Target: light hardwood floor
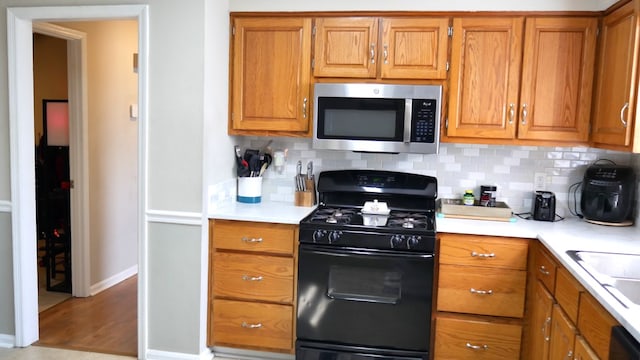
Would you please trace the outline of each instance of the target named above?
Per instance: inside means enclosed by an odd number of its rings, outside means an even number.
[[[40,339],[36,345],[49,347],[130,356],[137,356],[137,276],[134,276],[94,296],[85,298],[71,298],[39,314],[40,326]]]

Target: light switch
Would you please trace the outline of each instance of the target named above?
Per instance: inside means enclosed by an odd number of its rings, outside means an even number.
[[[138,118],[138,104],[131,104],[130,107],[130,116],[131,120],[134,120]]]

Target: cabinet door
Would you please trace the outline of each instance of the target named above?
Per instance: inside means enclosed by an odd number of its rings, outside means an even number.
[[[446,67],[448,46],[448,34],[449,18],[383,18],[382,23],[382,42],[380,46],[381,56],[380,64],[381,78],[410,79],[446,79],[447,73]]]
[[[608,358],[611,335],[611,328],[619,324],[609,313],[606,309],[601,306],[595,298],[586,292],[580,293],[580,301],[578,319],[578,327],[582,335],[588,342],[593,350],[600,358],[604,359]]]
[[[536,280],[535,283],[535,289],[532,308],[531,309],[531,315],[529,343],[529,348],[530,352],[529,357],[530,360],[545,360],[549,359],[549,344],[550,338],[552,313],[554,301],[553,297],[546,289],[541,282]]]
[[[597,18],[565,18],[561,17],[549,18],[526,18],[523,64],[519,114],[518,139],[573,141],[587,141],[590,115],[596,42]]]
[[[631,136],[634,125],[633,120],[635,116],[635,90],[636,80],[638,39],[636,38],[638,17],[635,7],[636,3],[632,1],[611,14],[605,17],[600,35],[601,39],[601,45],[599,51],[599,63],[597,71],[597,77],[596,90],[594,95],[593,130],[592,140],[595,146],[608,148],[612,146],[629,147],[632,141]]]
[[[482,18],[474,17],[472,18],[455,18],[453,22],[450,105],[447,135],[454,137],[471,137],[480,138],[511,139],[515,137],[520,73],[522,53],[522,37],[524,21],[522,17],[508,17]]]
[[[590,347],[582,336],[577,336],[575,343],[574,356],[573,360],[601,360]]]
[[[561,309],[559,305],[554,305],[551,323],[551,336],[549,348],[549,359],[573,359],[573,354],[576,332],[575,326]]]
[[[374,17],[330,17],[328,18],[316,18],[315,23],[315,39],[314,66],[313,75],[317,77],[340,77],[363,78],[375,78],[377,66],[378,19]]]
[[[311,20],[305,18],[238,18],[234,19],[233,51],[232,58],[232,93],[231,134],[242,134],[243,130],[294,132],[305,132],[309,130],[310,109],[309,98],[310,76]]]

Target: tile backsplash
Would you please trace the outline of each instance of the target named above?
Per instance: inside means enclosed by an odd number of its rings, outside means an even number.
[[[483,145],[441,143],[439,154],[380,154],[311,149],[311,139],[273,138],[271,149],[287,149],[287,158],[283,171],[279,173],[272,167],[266,171],[263,186],[263,197],[273,201],[293,202],[294,182],[297,161],[302,160],[305,169],[308,161],[313,161],[315,173],[319,174],[322,170],[349,169],[380,169],[428,175],[437,177],[439,198],[460,198],[466,189],[471,189],[478,198],[481,185],[497,185],[497,200],[507,203],[515,213],[530,212],[536,175],[544,174],[545,184],[543,190],[555,192],[557,201],[557,213],[562,216],[571,216],[568,206],[575,210],[573,195],[569,193],[569,186],[581,182],[587,166],[600,159],[608,159],[620,165],[632,165],[640,174],[640,155],[582,147],[550,147]],[[269,139],[253,137],[239,138],[242,148],[259,148],[265,145]]]

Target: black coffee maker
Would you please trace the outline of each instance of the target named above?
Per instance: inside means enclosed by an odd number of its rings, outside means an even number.
[[[631,219],[635,200],[636,186],[636,176],[632,167],[609,164],[594,164],[587,168],[583,179],[581,200],[580,204],[582,214],[586,220],[591,222],[615,225],[628,225],[632,224]]]

